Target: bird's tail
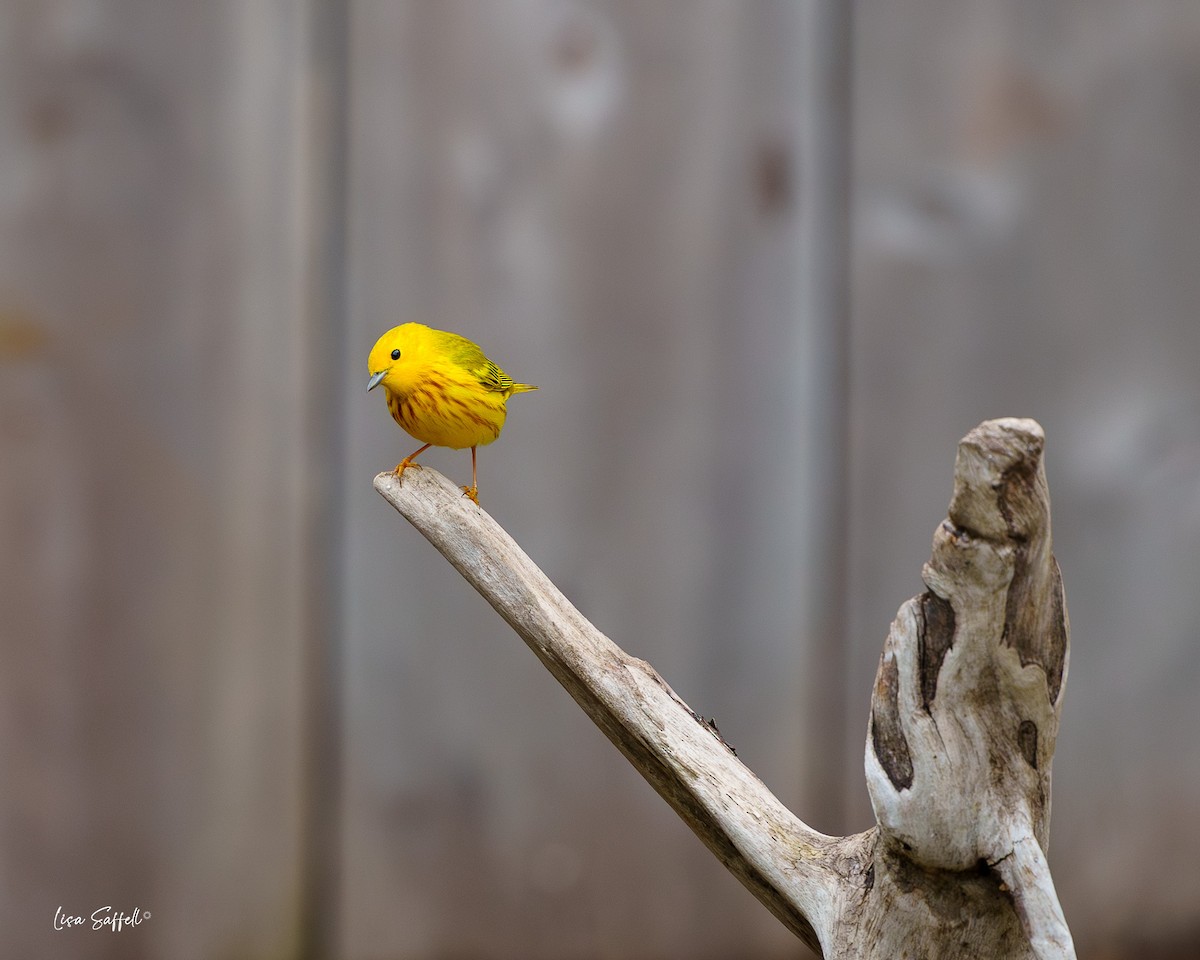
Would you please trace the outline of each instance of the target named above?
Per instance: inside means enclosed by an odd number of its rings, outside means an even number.
[[[534,385],[519,383],[514,383],[508,392],[511,394],[533,391],[538,389],[538,387]]]

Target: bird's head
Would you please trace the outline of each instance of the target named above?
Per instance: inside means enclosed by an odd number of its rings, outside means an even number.
[[[371,350],[368,361],[369,373],[368,392],[381,384],[395,393],[405,394],[410,387],[415,366],[413,362],[420,354],[423,341],[422,334],[429,329],[417,323],[408,323],[391,329],[382,335]]]

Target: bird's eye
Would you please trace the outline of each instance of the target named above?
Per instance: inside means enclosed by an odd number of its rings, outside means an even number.
[[[398,349],[394,349],[391,353],[391,360],[398,360],[401,355],[401,351]]]

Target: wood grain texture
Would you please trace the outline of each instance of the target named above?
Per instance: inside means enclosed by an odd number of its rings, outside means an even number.
[[[1058,888],[1081,955],[1162,950],[1200,956],[1200,832],[1188,826],[1200,804],[1200,738],[1196,738],[1200,545],[1200,378],[1194,376],[1200,351],[1200,163],[1200,4],[1163,0],[1071,0],[1056,4],[914,2],[901,5],[866,1],[855,7],[855,204],[850,581],[848,714],[861,717],[879,653],[879,627],[915,589],[908,561],[923,546],[948,494],[943,467],[950,440],[999,409],[1034,415],[1052,439],[1055,551],[1069,578],[1072,630],[1087,652],[1072,663],[1069,718],[1062,728],[1054,785],[1056,820],[1050,853]],[[852,823],[871,814],[854,769],[848,771]]]
[[[625,653],[586,620],[498,524],[486,512],[463,497],[459,488],[433,469],[406,472],[402,482],[390,471],[376,476],[374,487],[426,537],[505,619],[594,722],[724,864],[768,909],[809,946],[819,946],[810,918],[827,915],[836,878],[828,862],[836,841],[818,833],[791,814],[737,758],[715,729],[683,702],[649,664]]]
[[[875,697],[885,707],[873,709],[866,754],[867,783],[883,841],[915,867],[938,874],[995,868],[1008,891],[994,885],[992,913],[999,915],[1011,894],[1027,940],[1038,958],[1075,956],[1043,852],[1049,838],[1050,767],[1057,735],[1068,651],[1068,628],[1059,571],[1052,552],[1049,500],[1043,464],[1044,434],[1033,420],[1005,419],[983,423],[960,441],[948,516],[935,533],[932,557],[922,574],[929,591],[905,605],[893,625],[880,666]],[[898,743],[912,759],[908,778],[897,778]],[[983,941],[981,955],[996,955],[1002,944]],[[995,926],[998,938],[1011,936],[1004,924]]]
[[[874,694],[867,741],[866,776],[879,827],[864,834],[839,839],[818,834],[785,809],[704,720],[695,714],[648,664],[625,653],[586,620],[497,523],[445,478],[431,469],[377,475],[374,487],[425,536],[516,631],[578,704],[729,870],[797,936],[828,958],[997,956],[1071,960],[1074,950],[1043,852],[1048,837],[1050,769],[1061,705],[1068,633],[1058,572],[1051,549],[1049,502],[1042,461],[1044,437],[1036,421],[1007,419],[983,423],[960,442],[949,516],[938,529],[924,576],[929,592],[903,606],[886,643]]]
[[[352,18],[350,380],[353,385],[347,477],[347,787],[346,954],[369,956],[377,950],[546,959],[583,953],[791,956],[798,946],[712,860],[520,651],[502,644],[504,626],[483,603],[464,597],[453,571],[395,540],[385,507],[363,479],[414,450],[375,395],[361,395],[363,360],[378,333],[409,319],[470,335],[513,376],[539,384],[541,392],[512,399],[502,439],[479,452],[481,498],[587,617],[658,667],[696,710],[710,716],[775,793],[824,833],[844,832],[840,766],[861,725],[830,724],[843,687],[839,497],[840,402],[829,391],[838,374],[813,309],[821,291],[800,278],[832,257],[825,237],[809,244],[810,264],[799,266],[811,199],[824,189],[811,161],[810,10],[792,0],[691,3],[423,0],[398,4],[357,4]],[[469,481],[470,455],[431,449],[424,459],[459,483]],[[467,663],[460,647],[428,640],[432,634],[479,638]],[[454,675],[454,706],[420,678]],[[398,743],[391,731],[420,724],[437,728],[430,737]],[[477,890],[480,909],[462,917],[453,907],[463,889]],[[545,876],[545,860],[575,863],[559,880]],[[444,852],[466,835],[477,837],[470,856]]]
[[[17,0],[0,8],[0,152],[4,153],[0,226],[0,641],[6,665],[0,684],[0,746],[6,785],[0,800],[0,921],[7,956],[274,958],[294,953],[301,925],[299,895],[311,825],[305,822],[305,636],[316,628],[310,562],[328,549],[314,533],[314,503],[329,465],[303,412],[312,378],[300,376],[314,351],[305,248],[323,229],[296,198],[312,196],[310,140],[322,135],[303,108],[311,76],[306,5],[287,2],[177,4]],[[86,916],[105,904],[151,912],[151,919],[119,934],[51,929],[56,907]]]

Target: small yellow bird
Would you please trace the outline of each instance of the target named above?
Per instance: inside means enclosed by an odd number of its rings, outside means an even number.
[[[432,445],[457,449],[472,448],[472,486],[462,488],[465,495],[478,505],[476,447],[493,442],[499,435],[506,419],[506,401],[515,393],[537,390],[536,386],[514,382],[471,341],[459,335],[410,322],[383,333],[370,352],[368,392],[382,383],[392,417],[408,434],[425,444],[395,467],[398,478],[409,468],[421,468],[412,461]]]

